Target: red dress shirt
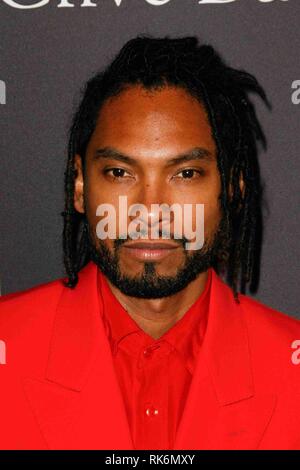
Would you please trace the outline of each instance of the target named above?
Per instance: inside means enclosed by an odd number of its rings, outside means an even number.
[[[172,449],[178,427],[184,408],[193,374],[195,362],[206,328],[209,306],[209,297],[211,281],[211,270],[209,269],[206,285],[202,293],[181,319],[176,322],[170,329],[159,338],[155,339],[143,331],[128,313],[113,294],[104,275],[100,272],[99,281],[101,285],[99,290],[102,294],[104,307],[103,320],[111,348],[114,365],[124,402],[133,443],[135,449]]]

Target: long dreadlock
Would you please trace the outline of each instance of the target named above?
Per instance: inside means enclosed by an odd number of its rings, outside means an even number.
[[[70,129],[67,168],[65,172],[65,201],[63,239],[64,263],[68,279],[66,286],[74,288],[78,281],[78,273],[90,259],[88,246],[87,223],[85,215],[77,212],[74,207],[74,186],[76,174],[74,167],[74,158],[76,153],[81,155],[84,167],[86,147],[95,128],[101,106],[110,97],[115,96],[128,86],[141,85],[147,89],[158,89],[165,86],[175,86],[184,89],[203,104],[207,113],[217,147],[217,159],[222,185],[220,198],[222,210],[225,217],[228,237],[214,265],[216,272],[224,274],[233,291],[235,298],[238,302],[238,285],[241,292],[245,293],[248,284],[251,293],[255,293],[258,287],[262,236],[263,232],[262,213],[262,186],[259,168],[257,142],[261,143],[265,150],[267,146],[265,135],[257,118],[255,109],[249,98],[249,93],[257,94],[270,109],[270,104],[263,89],[254,76],[244,71],[230,68],[211,45],[199,45],[196,37],[188,37],[173,39],[168,37],[158,38],[142,35],[127,42],[108,67],[91,78],[81,91],[82,97],[80,104],[74,115]],[[239,182],[241,174],[245,184],[244,194],[241,193]],[[232,197],[228,197],[229,182],[232,186]]]

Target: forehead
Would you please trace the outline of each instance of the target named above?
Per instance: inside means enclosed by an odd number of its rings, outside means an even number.
[[[91,139],[91,143],[109,145],[118,144],[123,146],[132,145],[138,146],[145,145],[152,148],[156,145],[180,145],[188,147],[195,146],[206,146],[215,152],[215,145],[210,124],[204,105],[182,88],[166,86],[160,89],[152,90],[145,89],[141,86],[137,85],[126,88],[117,95],[106,100],[99,113],[96,127]]]

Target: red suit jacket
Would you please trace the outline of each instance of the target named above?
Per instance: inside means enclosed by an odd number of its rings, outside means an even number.
[[[0,339],[6,350],[6,364],[0,362],[0,449],[134,449],[120,390],[113,366],[111,352],[103,325],[97,291],[98,267],[90,261],[79,273],[79,284],[72,290],[63,286],[62,280],[56,280],[19,293],[6,295],[2,298],[0,316]],[[231,289],[213,270],[208,324],[173,449],[300,449],[300,364],[292,360],[293,342],[300,339],[300,322],[247,296],[240,295],[240,304],[235,303]]]

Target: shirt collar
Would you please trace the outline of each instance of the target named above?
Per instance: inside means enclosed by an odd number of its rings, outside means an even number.
[[[181,319],[176,322],[171,328],[158,339],[153,338],[141,329],[117,299],[111,290],[106,278],[99,269],[98,283],[99,291],[102,296],[104,308],[103,315],[104,326],[114,355],[117,351],[119,346],[124,343],[125,338],[135,333],[135,339],[130,342],[131,351],[138,354],[141,344],[145,347],[154,346],[160,342],[165,341],[183,357],[190,371],[193,367],[194,359],[204,336],[208,316],[209,302],[212,273],[211,267],[208,271],[208,277],[203,291],[192,305],[186,312]]]

